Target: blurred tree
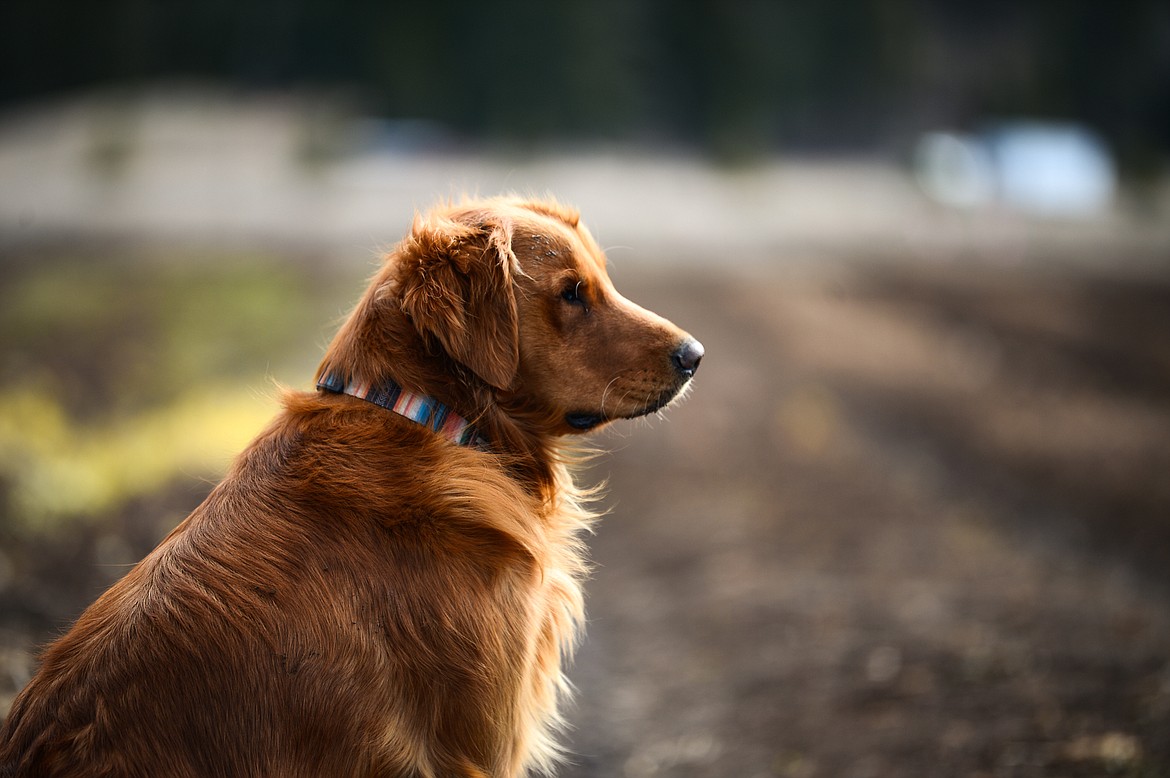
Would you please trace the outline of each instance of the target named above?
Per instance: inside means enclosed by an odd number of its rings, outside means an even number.
[[[825,0],[818,3],[753,0],[571,0],[551,4],[533,0],[394,2],[315,0],[232,2],[225,0],[8,0],[0,6],[0,106],[81,88],[181,77],[212,79],[247,88],[341,86],[360,91],[375,114],[438,121],[472,137],[528,142],[567,137],[650,138],[697,144],[731,160],[776,148],[863,148],[898,142],[933,126],[970,124],[995,116],[1045,116],[1086,122],[1106,134],[1131,167],[1141,167],[1170,149],[1170,7],[1164,0],[1062,1]]]

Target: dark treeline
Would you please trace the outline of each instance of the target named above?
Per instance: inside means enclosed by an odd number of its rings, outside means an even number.
[[[0,6],[0,106],[92,86],[192,77],[217,80],[247,88],[346,87],[361,95],[365,110],[388,117],[431,119],[467,136],[521,141],[557,138],[627,138],[695,144],[720,154],[776,148],[837,149],[889,146],[935,126],[975,129],[984,120],[1022,116],[1083,121],[1106,135],[1130,168],[1148,166],[1170,149],[1170,5],[1163,0],[984,0],[959,4],[918,0],[824,0],[802,3],[735,0],[546,0],[538,2],[341,2],[337,0],[118,0],[6,0]]]

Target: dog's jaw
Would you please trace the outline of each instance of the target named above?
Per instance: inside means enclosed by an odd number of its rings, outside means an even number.
[[[584,411],[569,412],[564,417],[566,424],[574,430],[583,433],[594,429],[616,419],[635,419],[658,412],[686,396],[694,383],[689,377],[678,386],[664,392],[652,402],[635,412],[616,417],[612,417],[604,413]]]

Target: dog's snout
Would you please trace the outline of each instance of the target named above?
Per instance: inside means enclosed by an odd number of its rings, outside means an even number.
[[[704,354],[704,349],[701,343],[693,338],[687,338],[672,355],[673,362],[679,372],[688,378],[694,375]]]

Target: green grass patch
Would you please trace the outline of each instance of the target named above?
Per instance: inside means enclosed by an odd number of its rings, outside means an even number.
[[[366,267],[329,268],[275,255],[152,256],[140,253],[133,255],[23,257],[5,262],[0,295],[0,522],[29,530],[111,513],[129,500],[165,486],[177,477],[215,478],[275,411],[275,383],[304,388],[337,321],[359,290]]]

